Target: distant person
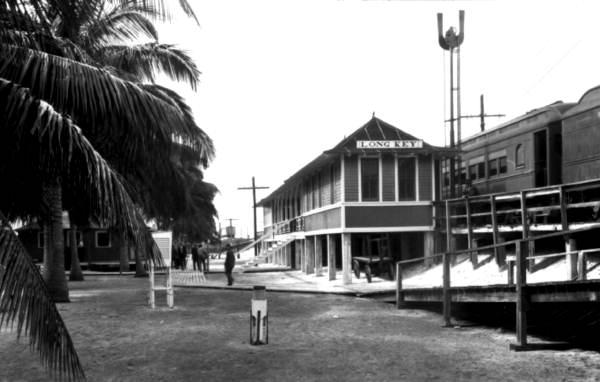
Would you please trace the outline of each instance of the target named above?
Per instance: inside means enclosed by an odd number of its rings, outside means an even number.
[[[224,265],[225,267],[225,273],[227,277],[228,284],[229,286],[233,285],[234,280],[232,274],[235,264],[236,261],[234,252],[230,244],[227,244],[226,249],[226,256]]]
[[[209,270],[209,255],[207,247],[207,245],[203,243],[200,248],[199,257],[200,262],[202,266],[203,272],[207,273]]]
[[[181,269],[184,270],[186,269],[187,257],[187,250],[186,246],[182,244],[180,247],[179,256],[179,261]]]
[[[200,253],[196,244],[193,244],[191,252],[192,256],[193,270],[202,270],[200,263]]]

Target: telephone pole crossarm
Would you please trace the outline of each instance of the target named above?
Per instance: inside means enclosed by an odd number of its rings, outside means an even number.
[[[238,187],[238,190],[252,190],[253,200],[253,217],[254,233],[254,237],[253,239],[255,243],[258,239],[257,230],[257,220],[256,207],[257,209],[256,200],[256,190],[259,189],[267,189],[270,187],[266,186],[256,186],[255,183],[255,177],[252,177],[252,185],[248,187]],[[258,255],[258,249],[257,245],[254,245],[255,255],[255,256]]]

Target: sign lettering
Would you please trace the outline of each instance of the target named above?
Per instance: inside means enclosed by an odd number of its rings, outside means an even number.
[[[402,149],[423,148],[423,140],[370,140],[368,141],[360,140],[356,142],[358,149]]]

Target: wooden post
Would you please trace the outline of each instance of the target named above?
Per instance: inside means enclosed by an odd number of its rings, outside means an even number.
[[[451,278],[450,275],[451,253],[447,252],[443,254],[443,305],[444,327],[451,327],[451,305],[450,282]]]
[[[402,265],[399,261],[396,264],[396,305],[397,309],[400,309],[404,304],[404,294],[402,288]]]
[[[514,285],[514,277],[515,265],[515,261],[511,259],[506,261],[507,265],[507,271],[508,281],[508,285],[510,286]]]
[[[328,272],[329,280],[336,280],[336,244],[335,237],[329,233],[327,236],[327,252],[328,262],[327,260],[328,268]]]
[[[322,261],[322,239],[320,236],[316,235],[314,241],[315,239],[314,246],[314,269],[316,276],[322,276],[323,274]]]
[[[170,309],[174,307],[174,293],[172,283],[172,279],[170,266],[166,266],[166,299],[167,305]]]
[[[149,304],[152,309],[156,308],[155,307],[155,288],[154,269],[154,265],[152,261],[149,261],[150,270],[149,275],[150,288],[149,295]]]
[[[578,251],[577,266],[577,279],[583,281],[587,280],[587,274],[586,253],[582,251]]]
[[[445,203],[446,225],[446,250],[447,252],[451,252],[453,250],[452,245],[452,235],[451,228],[450,209],[450,205],[448,200],[446,200]]]
[[[526,268],[527,258],[529,254],[529,244],[527,240],[523,240],[518,242],[516,249],[516,334],[517,344],[510,344],[510,350],[525,350],[527,347],[527,312],[529,304],[526,287],[527,282],[526,275]]]
[[[567,280],[571,281],[578,279],[577,265],[578,260],[577,245],[576,240],[571,237],[567,236],[566,242],[565,243],[567,271]]]
[[[351,266],[351,259],[352,255],[351,250],[351,234],[345,232],[342,236],[342,264],[343,284],[347,285],[352,283],[351,274],[352,271]]]
[[[567,207],[567,203],[565,194],[564,189],[561,185],[559,191],[560,212],[562,231],[567,231],[568,229]]]
[[[499,244],[500,240],[499,239],[498,220],[496,208],[496,203],[494,195],[490,195],[490,208],[492,228],[492,233],[493,243],[495,246]],[[497,266],[501,266],[505,264],[505,252],[501,252],[499,247],[494,247],[494,255]],[[504,256],[501,255],[504,254]]]
[[[467,233],[468,249],[472,249],[473,236],[473,232],[471,214],[471,210],[470,201],[468,197],[466,197],[465,200],[466,223],[467,225]],[[475,265],[474,254],[474,252],[471,252],[470,255],[472,263]]]

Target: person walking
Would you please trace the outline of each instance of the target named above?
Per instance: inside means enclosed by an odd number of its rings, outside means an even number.
[[[193,244],[191,252],[192,256],[193,270],[202,270],[201,266],[200,265],[200,254],[198,248],[196,244]]]
[[[227,281],[229,286],[233,285],[234,280],[232,274],[236,259],[235,258],[234,252],[230,244],[227,244],[226,249],[226,256],[224,266],[225,264],[225,273],[227,277]]]
[[[199,251],[199,259],[204,273],[208,273],[209,271],[209,255],[207,247],[207,244],[203,243],[202,243],[200,248]]]

